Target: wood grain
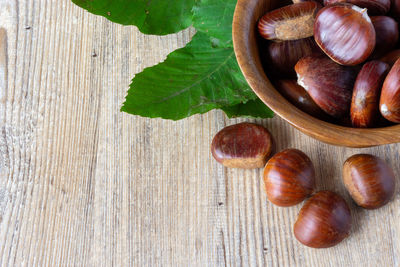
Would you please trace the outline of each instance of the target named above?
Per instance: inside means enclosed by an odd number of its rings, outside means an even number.
[[[0,254],[0,266],[265,266],[400,266],[400,201],[398,188],[394,201],[379,210],[367,212],[354,206],[341,181],[342,165],[346,158],[360,151],[381,156],[400,174],[399,144],[361,150],[335,147],[319,142],[304,135],[279,118],[255,121],[267,127],[276,138],[278,150],[290,147],[298,148],[307,153],[316,165],[318,188],[336,190],[351,203],[354,221],[351,237],[337,247],[323,250],[310,249],[300,245],[293,237],[292,227],[301,205],[290,208],[279,208],[268,203],[264,194],[261,170],[227,170],[212,159],[209,148],[213,135],[225,126],[246,120],[228,120],[219,110],[177,122],[131,116],[118,112],[131,79],[135,73],[164,59],[169,52],[184,45],[194,33],[191,29],[178,34],[162,37],[141,35],[135,27],[123,27],[87,13],[67,1],[43,0],[10,1],[0,0]]]

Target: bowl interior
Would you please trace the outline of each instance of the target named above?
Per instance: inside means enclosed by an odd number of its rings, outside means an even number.
[[[247,81],[253,90],[266,105],[278,115],[295,127],[310,136],[324,142],[335,145],[351,147],[367,147],[400,142],[400,125],[392,126],[383,128],[361,129],[345,127],[322,121],[307,114],[298,109],[284,98],[279,93],[271,83],[265,73],[260,59],[256,27],[259,18],[268,11],[283,5],[281,0],[238,0],[234,16],[233,25],[233,39],[236,56],[240,67]]]

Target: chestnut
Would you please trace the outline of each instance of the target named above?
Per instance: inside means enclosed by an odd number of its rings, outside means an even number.
[[[211,146],[212,155],[217,161],[227,167],[234,168],[242,168],[247,169],[260,168],[264,167],[268,157],[271,153],[273,146],[273,140],[271,135],[267,129],[263,126],[251,123],[240,123],[226,127],[217,133],[213,139]]]
[[[400,0],[391,0],[391,4],[390,15],[394,18],[398,20],[400,19]]]
[[[330,5],[338,3],[349,3],[357,6],[361,8],[365,8],[368,10],[368,14],[373,15],[383,15],[387,13],[390,9],[390,4],[391,6],[390,0],[324,0],[324,5]]]
[[[373,58],[377,58],[382,57],[386,53],[394,49],[399,39],[399,32],[398,23],[392,18],[385,16],[376,16],[371,18],[371,20],[375,30],[376,34],[376,40],[375,49],[371,56]]]
[[[300,211],[294,226],[294,234],[297,240],[308,247],[317,248],[326,248],[334,246],[339,243],[349,235],[351,228],[352,220],[350,210],[345,200],[339,195],[330,191],[320,191],[312,196],[304,205]]]
[[[340,119],[349,113],[352,95],[352,91],[357,73],[355,68],[337,64],[325,56],[318,55],[320,56],[310,56],[302,58],[296,65],[295,68],[298,78],[298,84],[302,86],[309,94],[318,106],[324,111],[332,117]]]
[[[397,60],[398,59],[400,58],[400,49],[396,50],[394,50],[388,53],[382,57],[381,56],[380,61],[387,63],[391,68]]]
[[[355,202],[360,206],[366,209],[376,209],[381,207],[388,203],[393,197],[395,190],[395,177],[392,168],[385,162],[381,159],[375,156],[366,154],[356,154],[345,161],[343,169],[343,180],[346,188]]]
[[[383,82],[390,68],[388,64],[380,61],[371,61],[364,64],[358,75],[354,86],[350,112],[351,116],[352,126],[360,128],[367,128],[375,126],[379,117],[379,102],[380,94]]]
[[[298,108],[303,111],[317,118],[325,119],[327,116],[326,114],[314,101],[304,88],[299,85],[296,80],[279,80],[274,83],[278,91],[290,102]]]
[[[314,1],[320,3],[322,6],[324,4],[324,0],[294,0],[292,1],[294,4],[299,3],[310,1]]]
[[[370,56],[374,49],[376,40],[376,35],[374,27],[365,9],[349,4],[342,4],[340,5],[326,6],[318,12],[315,20],[314,31],[314,37],[317,43],[320,47],[331,59],[340,64],[345,65],[356,65],[362,63]]]
[[[296,3],[297,3],[309,1],[314,1],[320,3],[322,5],[324,1],[322,0],[294,0],[291,2]]]
[[[384,118],[392,122],[400,123],[400,59],[398,59],[392,67],[383,84],[380,101],[380,111]]]
[[[274,204],[279,206],[286,207],[296,205],[302,201],[313,192],[315,184],[315,172],[313,164],[307,155],[301,151],[296,149],[287,149],[274,155],[267,163],[264,170],[264,176],[265,188],[268,200]]]
[[[298,60],[305,56],[311,55],[315,53],[322,53],[318,46],[315,42],[312,37],[308,38],[290,41],[276,42],[271,42],[268,47],[268,60],[271,64],[274,71],[278,72],[287,76],[291,76],[295,77],[294,67]]]
[[[320,9],[321,5],[313,1],[307,1],[286,6],[272,11],[264,15],[260,20],[258,24],[258,29],[261,36],[266,39],[271,40],[280,41],[301,39],[313,36],[313,27],[316,13]]]

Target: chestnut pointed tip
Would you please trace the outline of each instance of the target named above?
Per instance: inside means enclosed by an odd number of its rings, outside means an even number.
[[[388,108],[386,104],[382,104],[380,107],[380,109],[381,113],[385,116],[389,116],[391,113]]]

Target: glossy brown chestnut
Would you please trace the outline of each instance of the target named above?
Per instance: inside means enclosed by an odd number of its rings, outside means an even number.
[[[359,154],[351,157],[344,163],[343,174],[343,181],[348,191],[355,202],[360,206],[367,209],[375,209],[383,206],[391,200],[395,191],[395,177],[392,168],[385,162],[381,159],[375,156],[366,154]]]
[[[392,67],[396,61],[400,58],[400,49],[396,50],[394,50],[388,53],[384,56],[380,58],[380,61],[387,63],[390,67]]]
[[[398,23],[392,18],[385,16],[376,16],[371,18],[376,34],[376,42],[374,51],[371,56],[371,58],[378,58],[383,56],[389,51],[393,50],[398,42],[399,38],[399,32]]]
[[[243,168],[245,169],[260,168],[264,167],[268,157],[271,153],[273,146],[273,140],[271,135],[267,129],[260,125],[249,123],[240,123],[226,127],[216,134],[211,145],[212,156],[220,163],[227,167],[234,168]]]
[[[313,27],[316,14],[321,6],[316,2],[312,1],[308,1],[290,5],[277,9],[266,14],[261,18],[258,24],[258,29],[261,36],[266,39],[278,41],[295,40],[310,37],[313,35]]]
[[[331,59],[340,64],[345,65],[356,65],[362,63],[370,56],[374,49],[376,40],[375,30],[369,17],[366,10],[350,4],[341,4],[325,7],[319,11],[316,17],[314,28],[314,36],[317,43],[320,47]]]
[[[379,115],[379,102],[380,94],[383,82],[389,70],[389,65],[380,61],[371,61],[364,64],[358,75],[354,86],[350,114],[351,114],[352,126],[360,128],[367,128],[376,126]]]
[[[390,15],[394,18],[398,20],[400,19],[400,0],[391,0],[391,4]]]
[[[274,42],[270,43],[268,47],[268,55],[269,61],[274,69],[276,71],[287,76],[291,76],[295,77],[294,67],[298,60],[305,56],[311,55],[315,53],[322,53],[318,46],[315,42],[313,38],[309,38],[301,39],[292,41]]]
[[[382,89],[380,101],[380,111],[384,118],[392,122],[400,123],[400,58],[395,63],[391,69],[384,82]]]
[[[320,3],[321,5],[325,2],[322,0],[294,0],[291,2],[296,3],[297,3],[309,1],[314,1]]]
[[[314,248],[328,248],[336,245],[349,235],[351,228],[351,221],[352,221],[350,209],[344,199],[339,195],[333,192],[327,191],[320,191],[314,195],[304,204],[294,225],[294,234],[298,241],[307,246]]]
[[[390,4],[391,6],[390,0],[324,0],[324,5],[330,5],[340,3],[349,3],[357,6],[361,8],[365,8],[368,10],[368,14],[371,15],[383,15],[387,13],[390,9]]]
[[[313,192],[315,184],[315,172],[313,164],[307,155],[301,151],[296,149],[287,149],[274,155],[267,163],[264,170],[264,180],[267,196],[269,201],[276,205],[284,207],[296,205],[302,201]]]
[[[334,62],[325,56],[310,56],[302,58],[296,65],[295,68],[298,78],[298,84],[302,86],[307,91],[318,106],[328,114],[336,118],[341,118],[349,113],[353,88],[357,73],[355,68],[340,65]]]
[[[314,101],[304,88],[297,84],[297,80],[279,80],[275,82],[277,90],[290,102],[301,110],[315,117],[323,119],[327,118],[326,114]]]

